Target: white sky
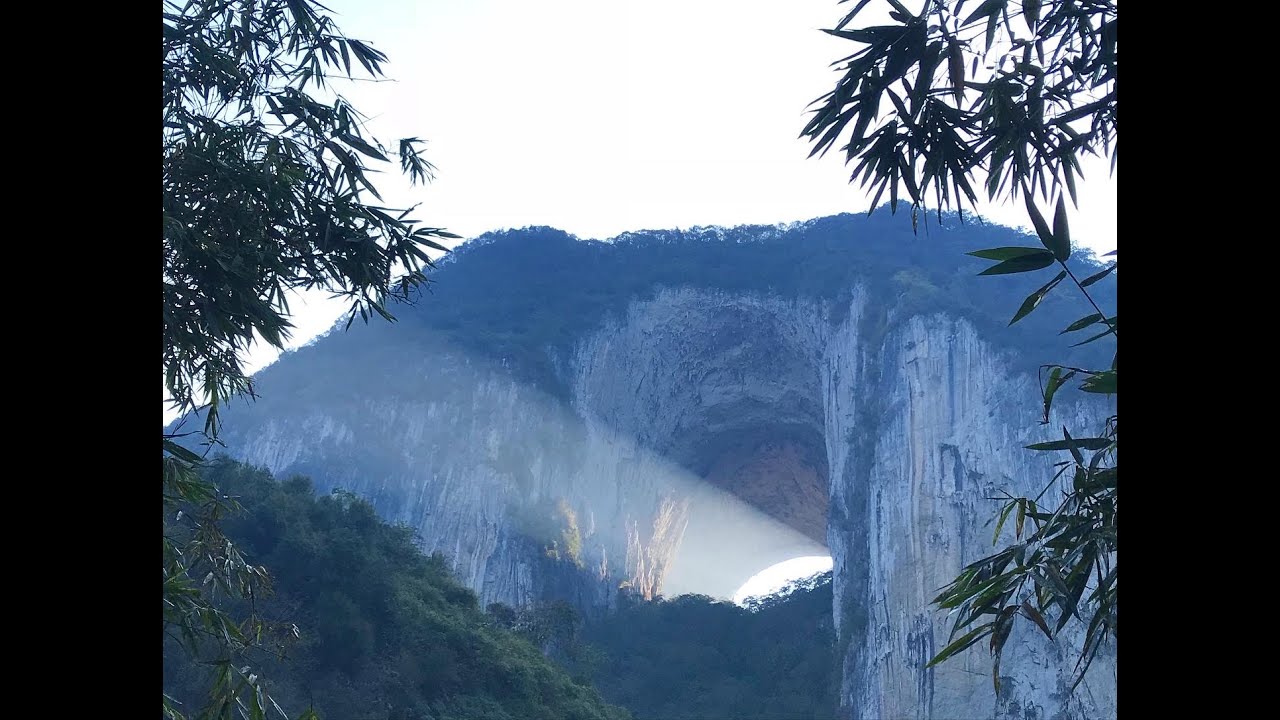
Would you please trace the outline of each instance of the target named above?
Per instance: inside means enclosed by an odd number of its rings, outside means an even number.
[[[809,144],[797,138],[807,119],[806,105],[832,88],[839,74],[828,66],[856,46],[819,31],[834,24],[847,8],[831,0],[419,0],[333,0],[328,3],[343,31],[388,53],[388,83],[347,83],[338,89],[371,118],[371,131],[385,142],[416,135],[427,141],[426,156],[439,170],[436,182],[413,189],[389,167],[378,183],[392,206],[422,205],[414,217],[468,238],[496,229],[548,224],[585,238],[607,238],[629,230],[785,222],[869,209],[869,196],[847,182],[849,173],[837,153],[808,160]],[[1116,185],[1104,163],[1085,163],[1079,208],[1071,217],[1073,239],[1102,253],[1116,248]],[[344,308],[316,296],[296,305],[294,347],[328,328]],[[1025,227],[1024,207],[983,207],[987,219]],[[276,354],[266,349],[253,355],[254,369],[271,362]]]
[[[850,184],[841,158],[806,159],[810,146],[797,137],[807,119],[806,105],[832,88],[839,74],[827,66],[857,46],[818,31],[835,23],[846,9],[832,0],[540,0],[335,0],[330,3],[344,31],[372,42],[389,55],[389,83],[359,83],[345,94],[375,119],[374,128],[385,139],[416,134],[429,142],[427,155],[441,170],[434,185],[411,194],[413,202],[424,202],[422,217],[467,237],[498,228],[548,224],[584,237],[602,238],[637,229],[785,222],[868,208],[868,198]],[[1108,251],[1115,246],[1115,187],[1103,166],[1089,168],[1072,235]],[[992,220],[1022,224],[1025,210],[1019,206],[985,212]]]

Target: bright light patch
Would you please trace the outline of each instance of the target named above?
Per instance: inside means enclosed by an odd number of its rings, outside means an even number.
[[[815,574],[832,570],[834,560],[829,556],[805,556],[791,559],[771,566],[752,577],[738,589],[734,596],[734,602],[740,605],[749,597],[767,595],[778,591],[789,582],[809,577]]]

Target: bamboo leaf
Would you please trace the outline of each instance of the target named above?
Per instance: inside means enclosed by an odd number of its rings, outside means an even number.
[[[1103,319],[1102,315],[1098,313],[1094,313],[1086,316],[1074,322],[1065,329],[1059,333],[1059,335],[1080,330]]]
[[[1064,383],[1077,373],[1073,370],[1064,374],[1061,367],[1054,367],[1051,371],[1044,391],[1043,406],[1043,422],[1048,423],[1053,399],[1057,392]]]
[[[1033,195],[1024,182],[1023,191],[1027,210],[1037,235],[1045,248],[1050,251],[1052,257],[1057,258],[1060,254],[1059,246],[1047,223],[1034,202]]]
[[[1061,440],[1031,444],[1023,447],[1027,449],[1041,451],[1054,451],[1067,450],[1073,447],[1090,450],[1100,450],[1111,444],[1112,440],[1100,437],[1091,437],[1087,438],[1075,438],[1071,440]]]
[[[196,465],[200,464],[202,461],[201,457],[188,449],[166,438],[163,441],[163,450],[183,461],[189,464]]]
[[[1116,269],[1118,263],[1113,263],[1103,270],[1090,276],[1081,282],[1081,287],[1088,287],[1104,278]]]
[[[1047,638],[1052,639],[1052,634],[1042,614],[1038,611],[1025,599],[1022,605],[1023,614],[1030,619],[1040,628]]]
[[[1070,237],[1064,196],[1060,193],[1055,211],[1053,231],[1053,245],[1050,249],[1054,251],[1055,257],[1060,261],[1065,261],[1070,257],[1071,251]]]
[[[1031,294],[1025,299],[1020,307],[1008,324],[1012,325],[1032,312],[1049,292],[1066,277],[1066,272],[1062,270],[1054,279]]]
[[[979,273],[979,275],[992,275],[1011,274],[1029,272],[1045,268],[1054,263],[1055,259],[1052,253],[1045,251],[1040,251],[1036,255],[1029,254],[1003,261]]]
[[[972,256],[985,259],[1002,261],[1030,255],[1039,255],[1044,252],[1041,248],[1028,247],[1009,246],[973,251],[965,254]]]
[[[959,42],[951,37],[948,49],[949,73],[955,99],[957,103],[962,103],[964,95],[965,73],[963,51]]]
[[[1101,332],[1081,342],[1073,344],[1071,347],[1076,347],[1091,343],[1109,335],[1114,335],[1116,331],[1115,324],[1115,317],[1109,319],[1105,318],[1099,321],[1108,325],[1108,329]]]
[[[361,138],[349,132],[343,132],[338,135],[344,142],[366,155],[373,158],[384,161],[389,161],[389,158],[379,150]]]
[[[986,623],[975,628],[945,647],[927,664],[926,668],[931,667],[968,648],[992,632],[993,623]]]
[[[1024,18],[1028,26],[1028,29],[1034,33],[1040,17],[1040,4],[1041,0],[1022,0],[1022,9]]]
[[[1008,0],[986,0],[982,4],[969,15],[960,25],[965,26],[971,24],[975,19],[984,18],[994,15],[1000,11],[1006,4]]]
[[[1085,465],[1083,456],[1074,440],[1065,426],[1064,425],[1063,432],[1067,446],[1067,448],[1071,453],[1077,465]]]
[[[1094,375],[1085,380],[1082,384],[1080,389],[1086,392],[1102,394],[1117,394],[1117,374],[1115,370],[1101,372]]]
[[[994,545],[998,543],[1000,532],[1004,524],[1012,511],[1014,507],[1014,503],[1008,503],[1000,514],[994,531],[992,544]]]

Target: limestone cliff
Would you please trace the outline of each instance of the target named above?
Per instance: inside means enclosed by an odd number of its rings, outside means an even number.
[[[1113,654],[1099,660],[1074,695],[1068,695],[1074,661],[1036,631],[1016,630],[1003,656],[1001,697],[993,697],[990,657],[977,646],[958,659],[926,671],[924,665],[946,642],[947,619],[927,606],[930,599],[968,563],[992,551],[990,522],[1001,493],[1034,496],[1054,473],[1048,456],[1025,451],[1022,446],[1045,439],[1033,401],[1040,389],[1032,375],[1012,372],[1006,359],[979,338],[971,324],[942,316],[916,317],[888,337],[870,365],[846,370],[867,383],[874,418],[850,429],[855,438],[842,478],[833,475],[833,510],[829,536],[836,567],[837,620],[845,661],[843,700],[857,718],[1088,718],[1116,716]],[[1100,408],[1078,402],[1061,404],[1050,427],[1096,427]],[[847,428],[838,421],[830,430],[839,439]]]
[[[621,585],[647,597],[691,591],[729,597],[750,574],[793,556],[830,553],[835,560],[835,617],[843,660],[842,706],[853,718],[1102,718],[1115,716],[1114,652],[1102,657],[1075,695],[1065,693],[1074,659],[1029,631],[1014,635],[1005,654],[1003,692],[993,694],[988,656],[980,646],[935,669],[923,665],[944,643],[950,625],[927,602],[965,564],[991,551],[992,497],[1002,491],[1035,494],[1050,475],[1049,460],[1021,448],[1048,435],[1037,422],[1039,388],[1026,355],[997,336],[946,285],[973,273],[925,274],[909,254],[900,259],[894,285],[876,281],[885,271],[835,277],[839,292],[803,292],[769,283],[643,281],[648,290],[612,299],[614,309],[539,343],[510,341],[513,331],[548,323],[535,296],[508,326],[493,320],[486,353],[446,332],[447,320],[430,327],[359,327],[288,355],[260,377],[261,402],[228,413],[224,438],[232,454],[280,473],[309,473],[321,488],[340,486],[369,497],[384,517],[412,525],[425,549],[444,553],[484,601],[520,604],[565,597],[584,609],[607,610]],[[719,230],[714,238],[698,238],[694,273],[760,249]],[[1057,424],[1093,426],[1107,408],[1064,398]],[[633,260],[626,271],[594,266],[602,282],[639,283]],[[541,251],[531,274],[556,272]],[[546,363],[544,377],[528,371],[530,355]],[[606,260],[629,250],[594,248]]]

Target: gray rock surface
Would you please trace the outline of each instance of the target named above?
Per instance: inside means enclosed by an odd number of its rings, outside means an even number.
[[[1021,448],[1049,436],[1036,417],[1039,389],[1035,377],[1019,373],[965,321],[941,315],[901,319],[887,332],[869,318],[867,294],[856,290],[848,307],[785,298],[668,288],[583,337],[562,365],[569,397],[558,398],[520,384],[497,365],[444,346],[397,360],[386,382],[344,383],[344,373],[360,372],[359,354],[300,390],[322,400],[274,408],[267,402],[229,412],[224,438],[232,455],[280,473],[309,473],[322,490],[339,486],[369,497],[383,517],[413,526],[425,550],[443,552],[484,602],[526,603],[566,597],[586,609],[608,608],[621,585],[647,596],[696,592],[727,597],[752,574],[786,558],[829,553],[834,558],[835,614],[843,662],[842,707],[852,718],[1103,718],[1116,716],[1114,652],[1100,659],[1075,695],[1065,694],[1075,656],[1023,627],[1015,632],[1005,653],[1002,694],[993,694],[989,656],[980,644],[949,664],[926,670],[923,665],[946,641],[950,623],[927,603],[965,564],[990,552],[997,492],[1036,493],[1050,475],[1049,461]],[[1059,407],[1059,424],[1092,426],[1105,408],[1076,401]],[[323,353],[324,341],[302,352]],[[288,356],[274,372],[288,372]]]
[[[833,492],[844,512],[833,511],[831,546],[836,559],[837,611],[845,668],[842,700],[857,718],[1091,718],[1116,716],[1113,654],[1099,660],[1075,694],[1068,697],[1075,657],[1054,645],[1030,627],[1020,627],[1010,639],[1001,668],[1003,689],[998,699],[993,694],[990,658],[981,643],[956,659],[926,671],[924,664],[947,643],[948,619],[928,606],[929,600],[968,563],[993,551],[990,522],[999,504],[989,499],[1006,492],[1034,497],[1053,473],[1049,456],[1024,450],[1022,446],[1047,438],[1037,416],[1038,385],[1032,376],[1011,373],[1007,360],[980,339],[970,324],[939,316],[911,319],[885,340],[876,369],[848,367],[847,373],[862,371],[878,403],[875,426],[855,429],[854,459],[844,478],[833,477]],[[1060,404],[1051,427],[1097,427],[1101,407],[1069,402]]]

